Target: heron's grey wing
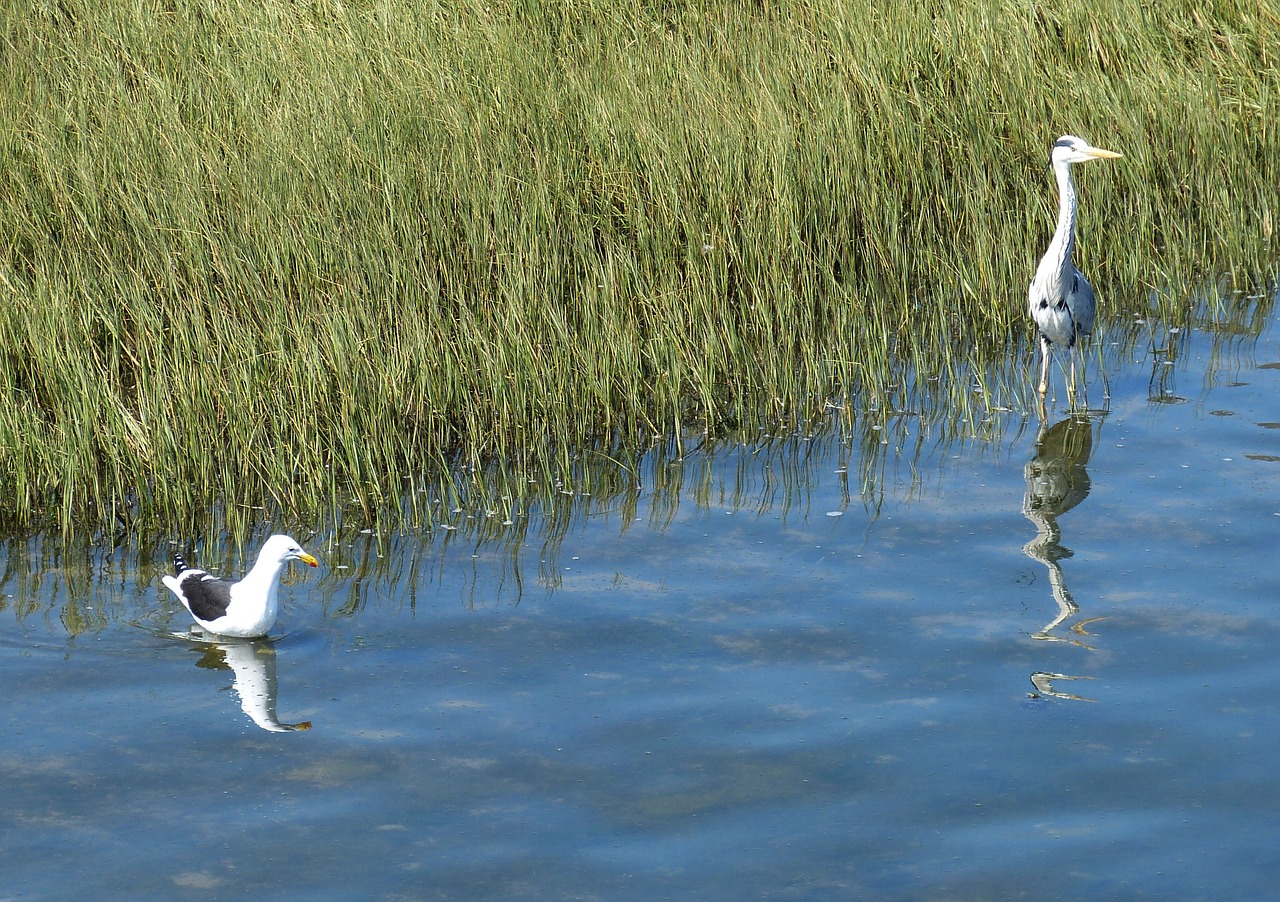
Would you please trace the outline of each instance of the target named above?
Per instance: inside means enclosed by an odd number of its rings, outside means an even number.
[[[1072,317],[1075,335],[1088,335],[1092,333],[1095,319],[1095,296],[1091,285],[1082,273],[1078,269],[1074,272],[1067,299],[1068,307]]]

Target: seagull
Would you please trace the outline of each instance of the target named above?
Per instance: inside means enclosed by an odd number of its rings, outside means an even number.
[[[254,566],[246,576],[238,582],[213,576],[204,570],[188,567],[180,552],[174,555],[176,575],[162,577],[163,582],[177,597],[199,625],[215,635],[243,638],[257,638],[265,635],[275,623],[278,610],[277,595],[279,574],[289,560],[299,560],[313,567],[318,566],[318,559],[303,550],[295,540],[286,535],[277,534],[270,537],[265,543]]]

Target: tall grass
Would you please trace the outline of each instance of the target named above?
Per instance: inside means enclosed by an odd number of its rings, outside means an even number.
[[[1069,130],[1126,155],[1082,172],[1081,263],[1100,290],[1103,319],[1146,308],[1154,288],[1225,269],[1257,270],[1274,252],[1280,162],[1278,20],[1263,4],[1170,2],[867,4],[839,0],[748,3],[313,2],[14,0],[0,18],[0,511],[13,524],[187,524],[217,507],[234,521],[263,506],[299,514],[336,507],[364,518],[429,515],[406,489],[438,473],[450,487],[502,460],[513,492],[555,484],[585,448],[615,453],[659,437],[809,415],[834,396],[861,410],[886,410],[924,378],[955,386],[955,404],[997,405],[1018,387],[970,384],[1020,343],[1026,283],[1050,231],[1056,199],[1045,165],[1052,139]]]

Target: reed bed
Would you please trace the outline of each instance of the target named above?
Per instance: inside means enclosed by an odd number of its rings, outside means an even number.
[[[981,412],[1023,392],[1019,377],[989,379],[1023,344],[1025,286],[1050,232],[1056,201],[1045,161],[1054,137],[1073,131],[1126,157],[1082,172],[1081,263],[1100,291],[1103,320],[1178,303],[1170,285],[1224,271],[1251,277],[1274,257],[1280,174],[1280,23],[1264,4],[1169,2],[868,4],[830,0],[700,3],[197,0],[15,0],[0,13],[0,458],[0,517],[12,526],[183,528],[215,511],[234,527],[264,509],[303,519],[336,509],[360,520],[431,518],[432,501],[453,501],[486,479],[486,496],[514,505],[529,491],[555,491],[584,452],[624,457],[656,440],[809,418],[834,399],[868,421],[919,393],[921,380],[946,388],[940,403]]]

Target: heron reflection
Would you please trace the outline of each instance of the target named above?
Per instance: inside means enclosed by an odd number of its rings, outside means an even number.
[[[238,697],[242,709],[260,729],[274,732],[287,732],[311,729],[311,722],[281,723],[276,712],[277,692],[276,653],[273,640],[267,639],[232,639],[220,637],[215,641],[209,641],[197,667],[216,670],[231,670],[233,674],[232,688]]]
[[[1037,537],[1023,546],[1023,553],[1046,566],[1056,615],[1031,637],[1036,640],[1069,644],[1092,650],[1085,627],[1099,618],[1071,621],[1079,615],[1080,609],[1071,594],[1060,562],[1072,556],[1072,551],[1062,544],[1058,518],[1074,508],[1088,496],[1091,486],[1087,468],[1093,444],[1092,422],[1086,415],[1069,417],[1039,432],[1033,455],[1024,468],[1026,487],[1022,512],[1037,528]],[[1093,700],[1055,688],[1055,682],[1091,678],[1041,671],[1032,674],[1031,681],[1038,695],[1089,701]]]

